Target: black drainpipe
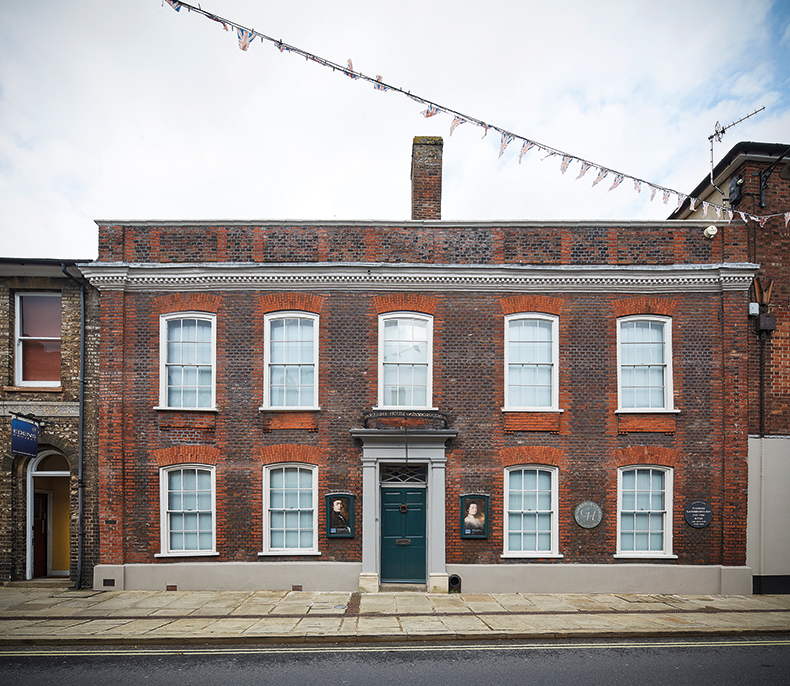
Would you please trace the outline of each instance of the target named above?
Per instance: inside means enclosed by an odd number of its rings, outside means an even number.
[[[84,397],[85,375],[85,288],[84,283],[68,273],[66,263],[61,263],[62,272],[71,280],[80,286],[81,306],[80,322],[81,326],[80,337],[80,365],[79,388],[79,413],[78,436],[78,539],[76,587],[80,588],[82,584],[83,551],[84,545],[83,506],[83,493],[84,489],[83,476],[84,444],[83,428],[84,422]]]

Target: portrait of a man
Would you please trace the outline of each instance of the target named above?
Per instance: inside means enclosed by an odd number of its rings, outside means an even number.
[[[328,494],[326,497],[326,510],[327,514],[326,527],[327,537],[353,537],[353,504],[354,496],[346,494]]]

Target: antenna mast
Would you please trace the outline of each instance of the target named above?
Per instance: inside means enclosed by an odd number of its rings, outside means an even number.
[[[711,158],[711,169],[710,178],[712,186],[721,193],[723,200],[724,198],[724,192],[715,185],[713,173],[714,167],[714,140],[717,142],[721,142],[723,135],[728,129],[745,120],[757,114],[765,109],[765,105],[751,113],[731,123],[726,126],[722,127],[718,121],[716,123],[714,133],[708,137],[710,142]]]

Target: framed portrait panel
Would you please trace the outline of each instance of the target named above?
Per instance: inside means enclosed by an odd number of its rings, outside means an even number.
[[[460,495],[460,516],[461,520],[460,524],[461,538],[488,538],[489,496],[480,494]]]
[[[354,537],[354,495],[343,493],[334,493],[325,495],[326,513],[326,536],[330,538],[350,538]]]

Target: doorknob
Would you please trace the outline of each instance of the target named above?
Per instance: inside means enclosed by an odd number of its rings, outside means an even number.
[[[399,511],[402,513],[406,513],[408,510],[408,506],[405,504],[401,504],[399,507]]]

